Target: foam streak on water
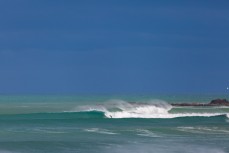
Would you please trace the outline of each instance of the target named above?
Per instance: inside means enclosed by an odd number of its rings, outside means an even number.
[[[169,102],[182,102],[177,98],[173,101],[149,100],[140,97],[138,98],[130,97],[130,99],[124,100],[111,100],[107,101],[110,97],[102,99],[98,96],[91,99],[83,101],[78,97],[47,97],[46,100],[41,97],[27,97],[23,98],[13,97],[0,97],[0,153],[41,153],[45,152],[54,153],[134,153],[229,153],[229,114],[229,107],[172,107]],[[183,102],[202,102],[198,100],[188,99],[185,97]],[[218,116],[216,117],[206,117],[208,116]],[[163,96],[162,99],[167,99]]]

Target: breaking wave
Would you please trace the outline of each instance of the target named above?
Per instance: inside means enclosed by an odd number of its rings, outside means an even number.
[[[198,112],[184,112],[180,113],[175,111],[171,112],[172,109],[177,109],[172,106],[164,101],[158,100],[153,100],[146,102],[128,102],[121,100],[112,100],[103,104],[91,105],[80,106],[70,111],[71,112],[103,112],[106,118],[167,118],[188,117],[207,117],[225,115],[228,117],[228,114],[224,112],[202,112],[204,111]]]
[[[29,119],[39,119],[45,120],[59,119],[57,120],[88,118],[147,118],[153,118],[157,119],[163,118],[165,119],[185,117],[204,117],[221,116],[226,117],[228,123],[229,117],[229,107],[184,107],[175,107],[164,101],[160,100],[154,100],[143,102],[128,102],[121,100],[112,100],[102,103],[98,104],[82,105],[78,106],[66,111],[63,110],[51,112],[53,111],[47,112],[47,111],[36,113],[30,113],[32,112],[17,114],[0,114],[0,120],[13,120],[22,119],[20,120]]]

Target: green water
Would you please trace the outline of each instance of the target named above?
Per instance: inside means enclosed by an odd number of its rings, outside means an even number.
[[[0,153],[46,153],[58,152],[69,153],[73,153],[77,152],[82,153],[161,153],[225,153],[229,152],[229,107],[171,107],[168,103],[179,102],[208,102],[213,99],[218,98],[227,98],[227,95],[204,95],[200,96],[188,95],[184,95],[130,96],[33,96],[0,96]],[[136,104],[128,102],[137,102]]]

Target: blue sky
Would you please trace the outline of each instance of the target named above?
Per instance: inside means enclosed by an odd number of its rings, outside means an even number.
[[[229,93],[226,89],[229,85],[229,66],[228,62],[229,54],[229,1],[225,0],[216,1],[195,0],[191,1],[177,0],[173,1],[129,0],[94,1],[84,0],[80,1],[42,0],[37,1],[23,0],[0,0],[0,93],[69,93],[77,94],[86,93],[90,94],[105,93]]]

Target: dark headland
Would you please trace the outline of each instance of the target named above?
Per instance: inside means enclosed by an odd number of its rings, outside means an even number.
[[[225,99],[215,99],[213,100],[208,103],[173,103],[170,105],[175,106],[229,106],[229,101]]]

